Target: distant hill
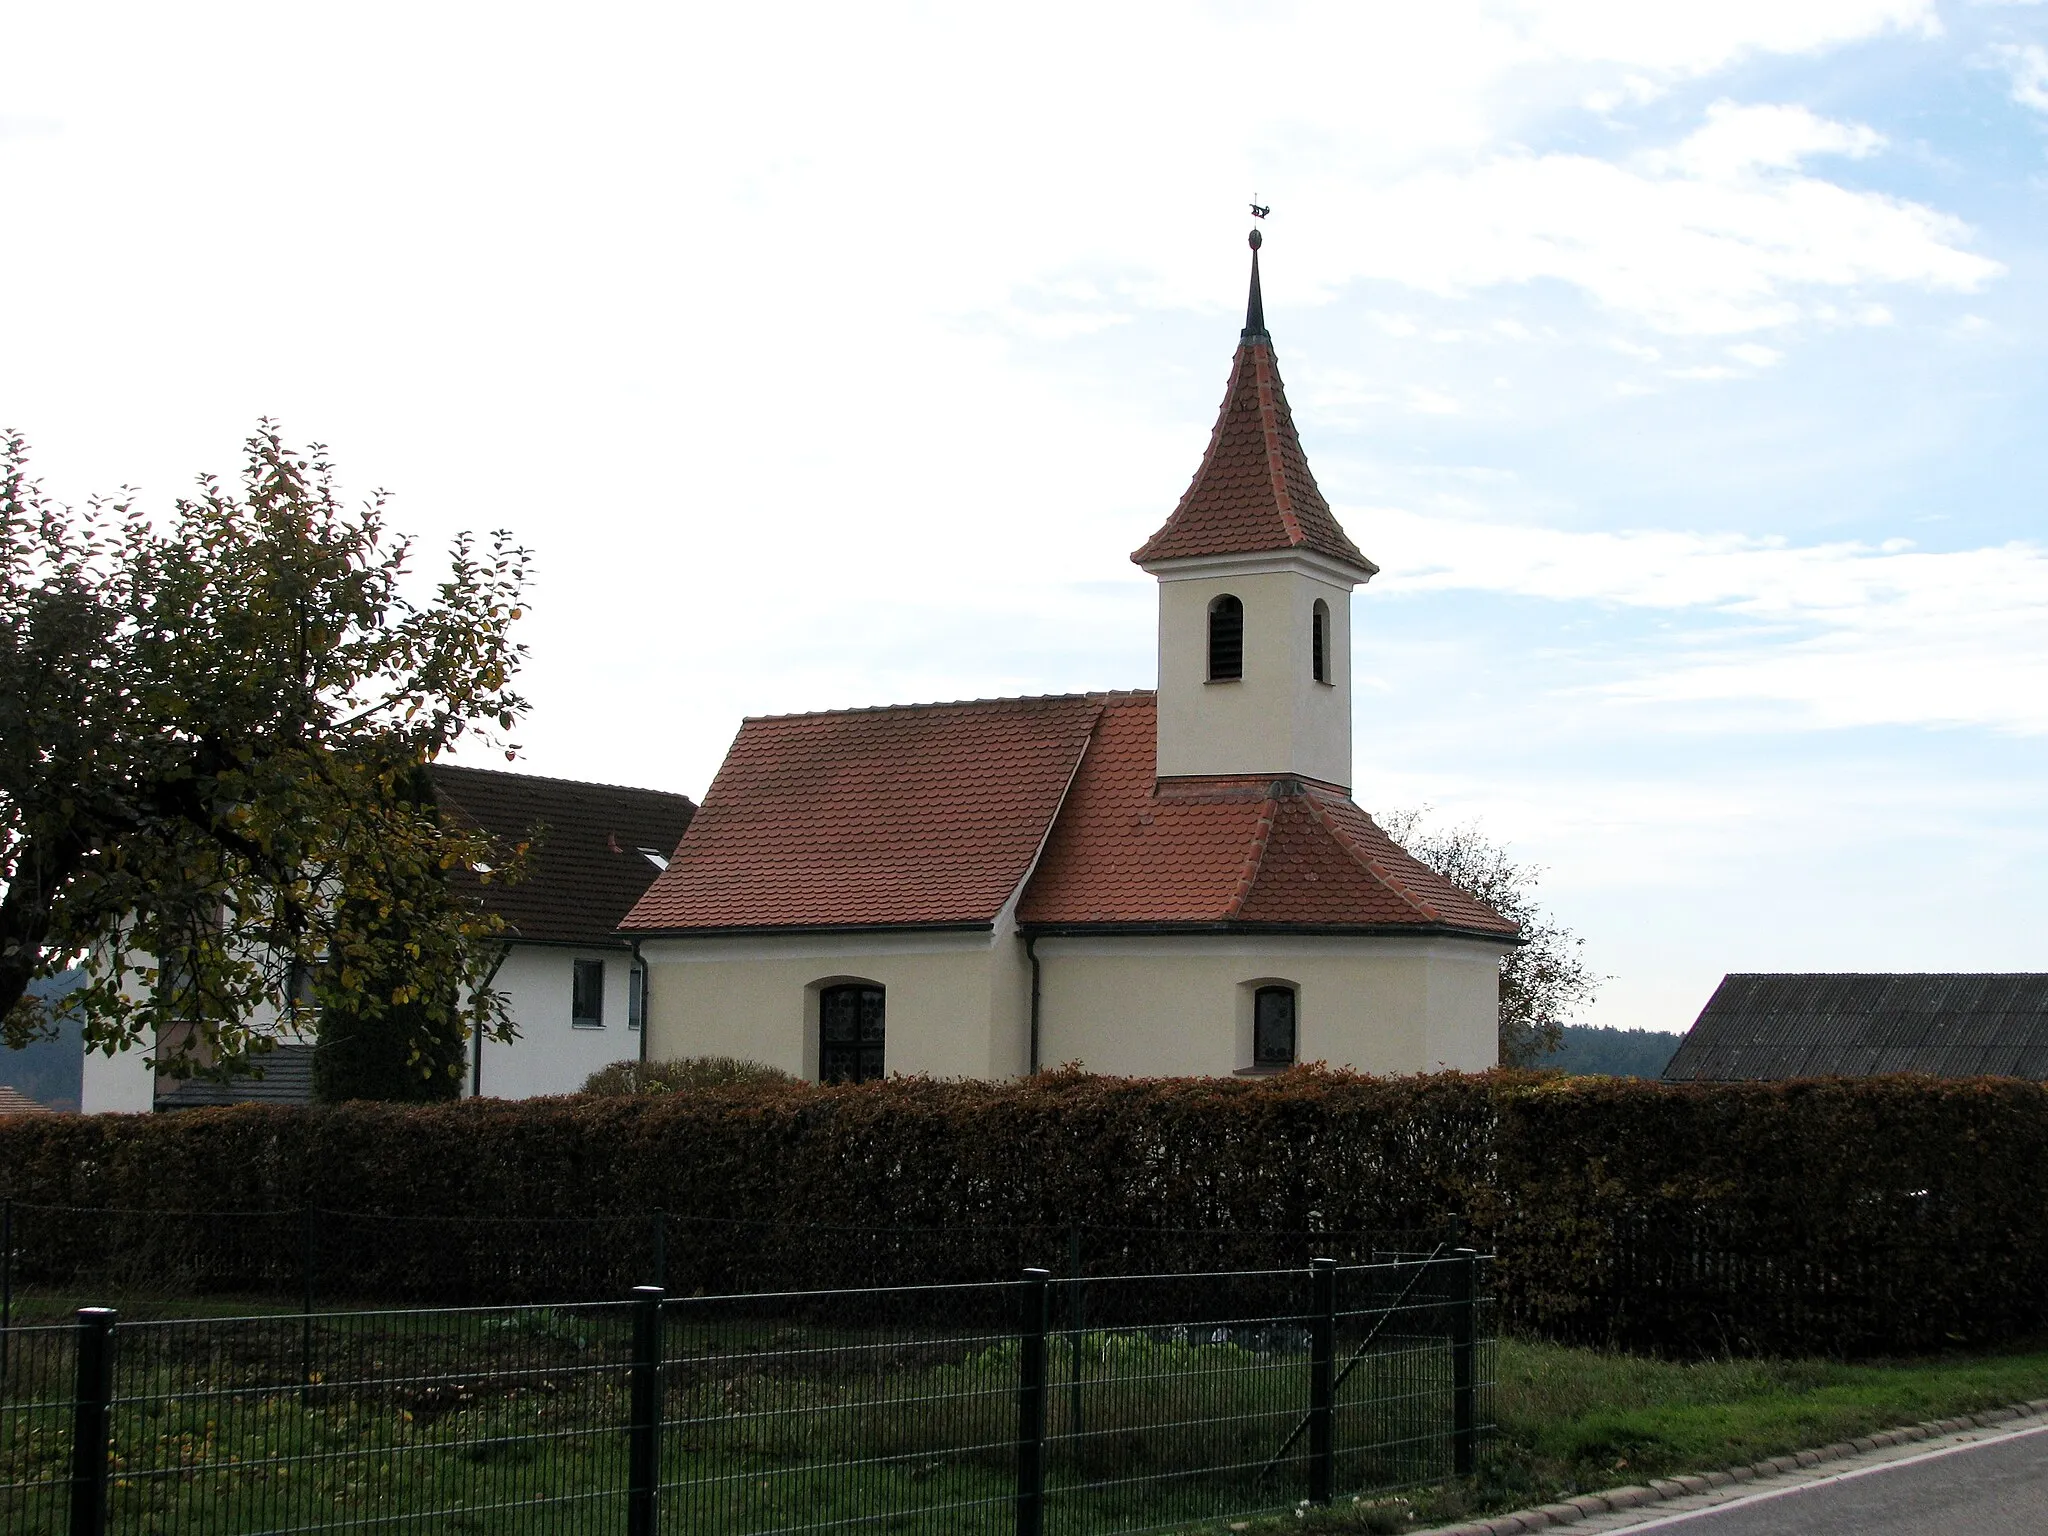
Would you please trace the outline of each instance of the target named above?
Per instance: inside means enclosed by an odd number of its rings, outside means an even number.
[[[78,1110],[80,1102],[83,1060],[82,1025],[78,1020],[59,1019],[55,1038],[40,1040],[19,1051],[0,1046],[0,1083],[14,1088],[50,1108],[60,1110]],[[46,999],[61,997],[83,979],[76,971],[31,983],[30,994]]]
[[[1563,1043],[1558,1051],[1540,1061],[1537,1065],[1574,1074],[1658,1078],[1683,1038],[1680,1033],[1590,1026],[1567,1026],[1563,1032]]]

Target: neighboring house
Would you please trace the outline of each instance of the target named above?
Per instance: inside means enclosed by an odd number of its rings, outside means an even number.
[[[1352,801],[1351,589],[1377,572],[1331,515],[1302,454],[1263,321],[1255,244],[1249,313],[1208,450],[1176,511],[1132,558],[1159,582],[1158,689],[891,707],[746,720],[671,863],[624,921],[649,969],[650,1054],[659,1059],[730,1053],[827,1081],[903,1073],[997,1078],[1070,1061],[1116,1075],[1257,1073],[1317,1059],[1379,1073],[1484,1068],[1496,1063],[1499,963],[1517,927],[1407,855]]]
[[[8,1086],[39,1104],[56,1111],[76,1111],[80,1104],[82,1061],[82,1024],[77,1018],[51,1007],[83,980],[80,972],[74,970],[30,981],[27,991],[52,1011],[46,1026],[49,1032],[23,1047],[0,1046],[0,1085]]]
[[[0,1085],[0,1117],[36,1115],[48,1115],[56,1111],[10,1086]]]
[[[1664,1071],[1666,1081],[1733,1081],[1919,1073],[1942,1077],[2003,1076],[2048,1081],[2048,974],[1729,974],[1723,980]]]
[[[430,770],[443,813],[513,844],[535,836],[527,878],[516,885],[485,887],[487,904],[507,923],[507,944],[491,985],[508,995],[519,1038],[472,1048],[465,1092],[512,1098],[574,1091],[593,1072],[612,1062],[641,1056],[642,976],[618,923],[654,879],[686,830],[696,806],[683,795],[436,763]],[[83,1106],[87,1111],[171,1109],[241,1101],[304,1102],[311,1097],[311,1044],[283,1043],[262,1058],[263,1077],[219,1082],[157,1078],[139,1047],[112,1057],[90,1052],[85,1057]]]

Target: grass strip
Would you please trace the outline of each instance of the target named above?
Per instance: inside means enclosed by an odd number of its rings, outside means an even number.
[[[1214,1522],[1191,1529],[1202,1532],[1395,1532],[1543,1504],[1620,1485],[1738,1465],[1870,1434],[1877,1430],[1969,1413],[2048,1396],[2048,1340],[2023,1340],[2014,1352],[1850,1363],[1821,1360],[1713,1360],[1685,1363],[1503,1338],[1499,1346],[1495,1412],[1498,1429],[1487,1467],[1474,1483],[1426,1489],[1404,1497],[1349,1500],[1277,1520]]]

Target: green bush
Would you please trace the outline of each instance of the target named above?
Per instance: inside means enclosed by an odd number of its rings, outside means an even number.
[[[663,1062],[620,1061],[609,1064],[591,1075],[580,1090],[582,1094],[601,1096],[673,1093],[708,1088],[796,1083],[801,1081],[783,1070],[759,1063],[724,1055]]]

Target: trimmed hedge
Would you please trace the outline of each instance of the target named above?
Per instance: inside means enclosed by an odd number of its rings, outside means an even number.
[[[2030,1082],[1899,1078],[1746,1085],[1676,1084],[1505,1073],[1380,1080],[1306,1069],[1268,1080],[1128,1080],[1052,1072],[1022,1083],[764,1084],[649,1096],[286,1109],[251,1106],[148,1117],[39,1117],[0,1122],[0,1192],[39,1206],[153,1210],[156,1216],[18,1211],[21,1276],[56,1283],[101,1271],[115,1248],[222,1287],[283,1283],[298,1270],[291,1218],[256,1214],[314,1206],[322,1294],[477,1300],[603,1294],[654,1273],[654,1210],[664,1211],[664,1277],[673,1289],[715,1291],[1004,1278],[1025,1262],[1111,1274],[1298,1262],[1321,1250],[1347,1257],[1435,1240],[1455,1212],[1498,1254],[1501,1297],[1514,1324],[1555,1337],[1685,1352],[1786,1351],[1856,1354],[2003,1338],[2041,1325],[2048,1292],[2048,1210],[2038,1186],[2048,1155],[2048,1091]],[[241,1222],[198,1222],[162,1212],[249,1211]]]

